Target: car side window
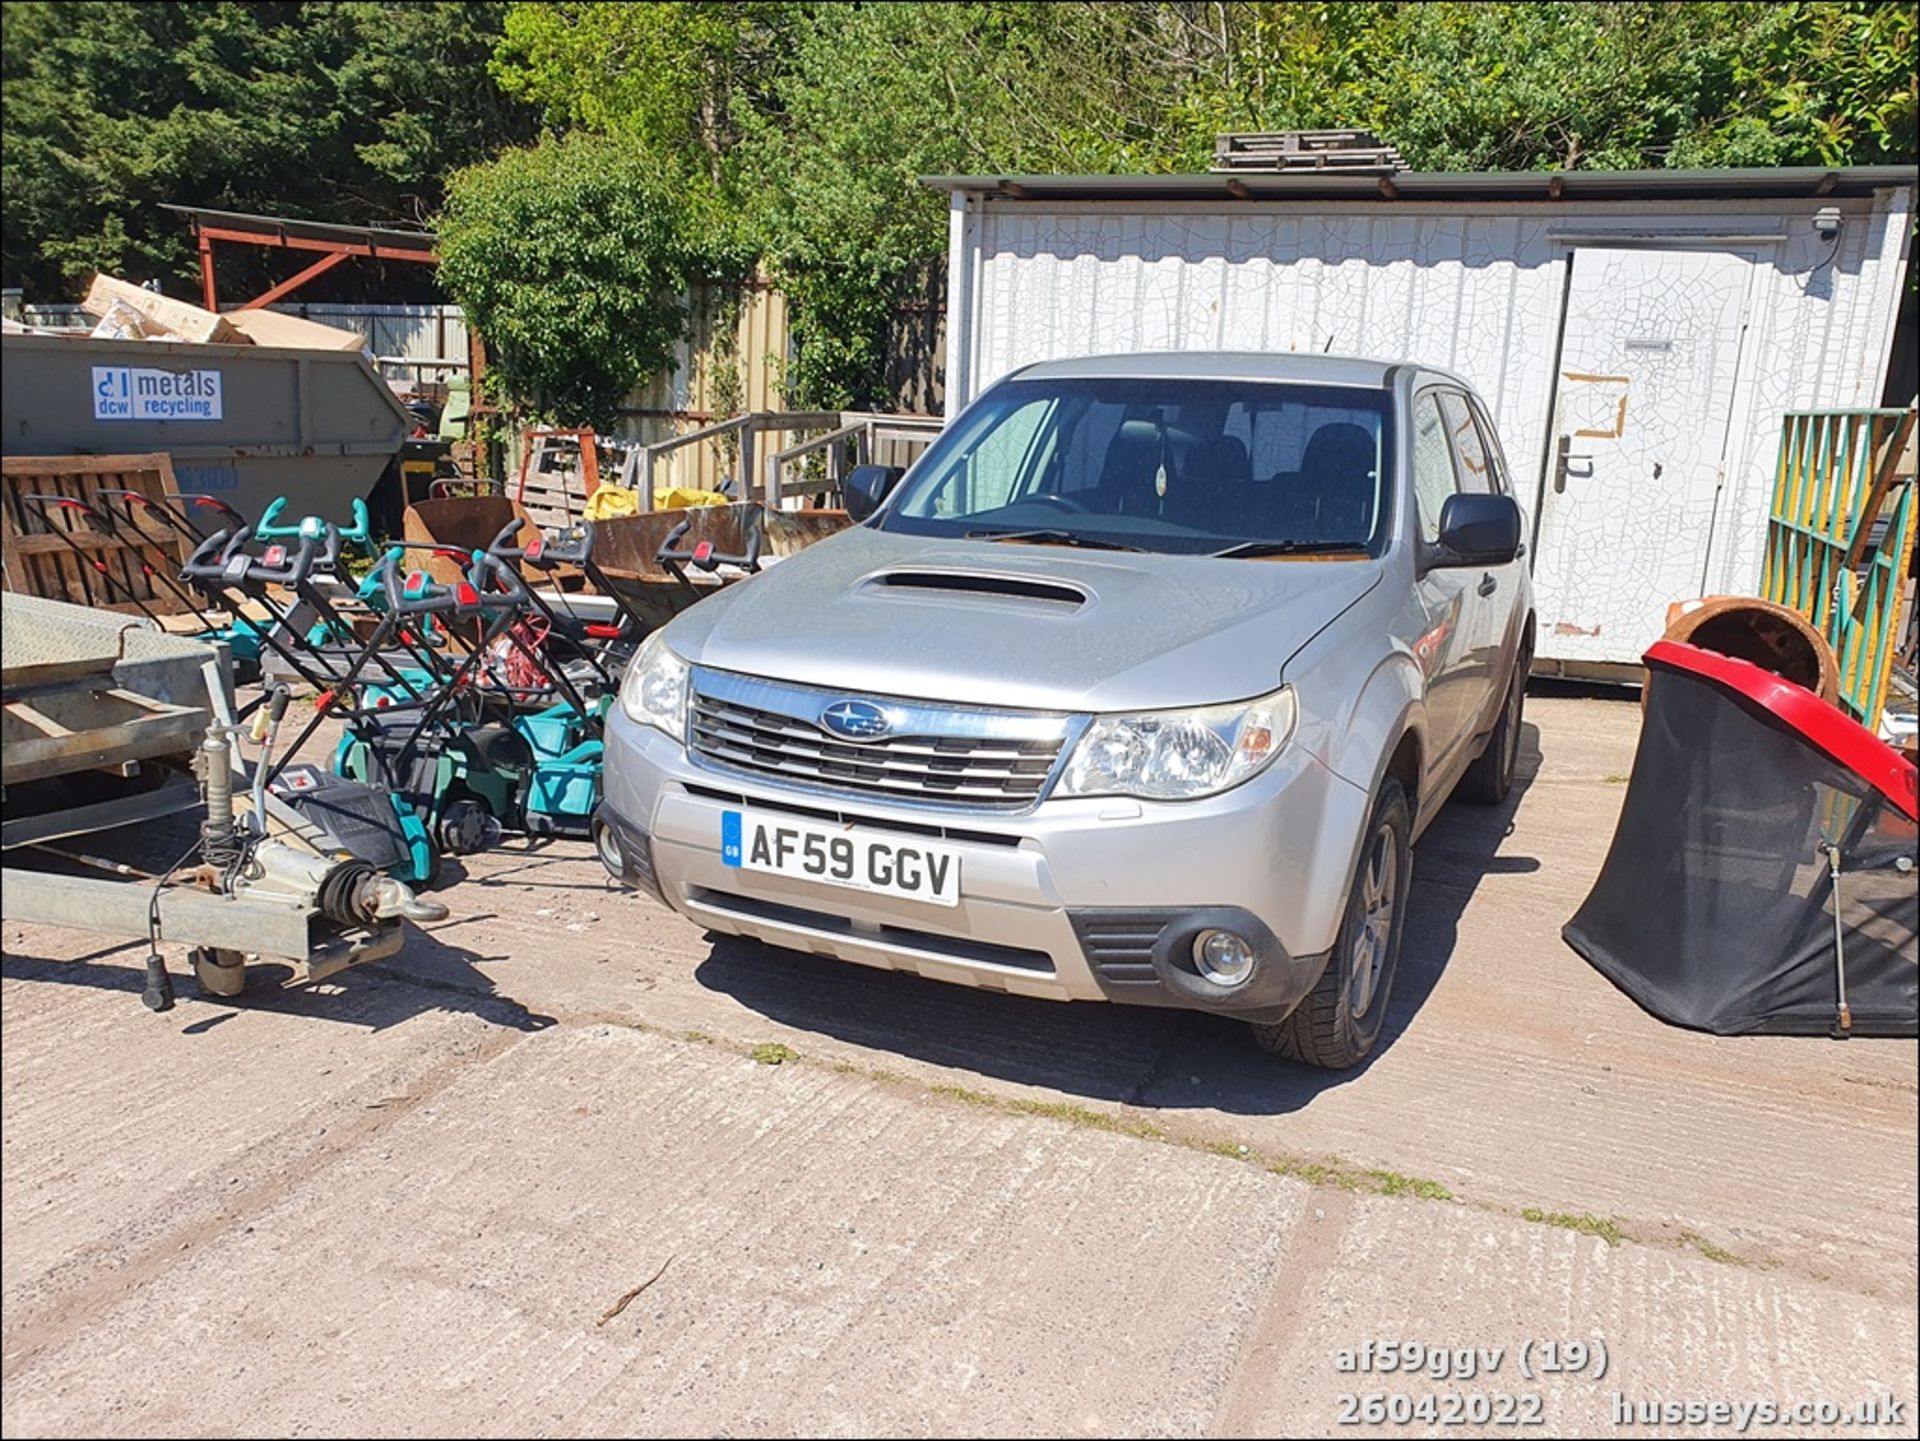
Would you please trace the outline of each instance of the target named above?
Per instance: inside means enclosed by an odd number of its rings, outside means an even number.
[[[1513,491],[1511,475],[1497,430],[1491,422],[1485,406],[1479,398],[1469,396],[1469,404],[1475,418],[1485,448],[1491,461],[1496,493],[1512,495]]]
[[[1441,405],[1459,464],[1459,487],[1462,492],[1480,494],[1497,493],[1499,489],[1495,476],[1492,459],[1464,395],[1450,390],[1439,393]]]
[[[1454,465],[1448,438],[1448,428],[1438,403],[1438,392],[1423,391],[1414,398],[1412,414],[1412,475],[1418,521],[1422,539],[1429,544],[1438,542],[1441,509],[1457,488]]]
[[[1009,503],[1017,491],[1031,488],[1024,484],[1031,471],[1033,442],[1056,408],[1051,398],[1033,401],[1016,410],[974,447],[944,479],[934,499],[934,513],[963,515],[998,508]]]

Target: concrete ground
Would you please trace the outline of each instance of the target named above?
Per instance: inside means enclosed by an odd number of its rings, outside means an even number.
[[[1384,1050],[1360,1073],[1329,1076],[1270,1060],[1234,1025],[1194,1015],[1008,999],[708,936],[647,900],[610,891],[581,845],[503,851],[471,862],[448,919],[391,961],[305,993],[256,986],[242,1004],[192,998],[160,1017],[139,1006],[141,947],[15,924],[4,933],[4,1224],[0,1415],[6,1434],[1348,1434],[1509,1434],[1539,1408],[1534,1434],[1731,1434],[1716,1426],[1615,1424],[1622,1403],[1902,1401],[1904,1415],[1850,1435],[1915,1434],[1916,1045],[1906,1042],[1710,1038],[1663,1026],[1585,965],[1557,935],[1601,866],[1631,763],[1639,710],[1629,701],[1535,695],[1520,794],[1502,810],[1450,807],[1418,848],[1411,915]],[[1342,1368],[1371,1341],[1443,1348],[1446,1378]],[[1549,1342],[1586,1345],[1583,1365],[1551,1373]],[[1349,1427],[1375,1395],[1388,1424]]]

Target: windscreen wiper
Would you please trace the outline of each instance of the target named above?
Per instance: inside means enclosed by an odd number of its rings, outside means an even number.
[[[1062,529],[1028,529],[1008,531],[980,530],[967,532],[964,538],[994,541],[1024,541],[1118,551],[1144,553],[1144,547],[1090,537]]]
[[[1283,541],[1261,540],[1239,543],[1211,553],[1212,558],[1254,558],[1273,555],[1304,554],[1362,554],[1368,551],[1367,543],[1358,541]]]

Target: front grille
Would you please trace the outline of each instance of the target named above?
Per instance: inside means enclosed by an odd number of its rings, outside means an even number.
[[[691,795],[739,808],[752,807],[824,821],[844,827],[891,831],[969,844],[1019,848],[1022,838],[1017,834],[983,831],[950,825],[876,817],[862,810],[851,811],[770,799],[758,794],[750,799],[742,793],[689,783],[685,788]]]
[[[875,699],[894,726],[890,735],[855,743],[832,735],[817,722],[822,710],[844,697],[838,693],[696,669],[690,723],[692,749],[700,757],[727,768],[837,790],[953,804],[1022,809],[1038,801],[1048,785],[1072,726],[1069,717],[1044,713],[1003,712]]]

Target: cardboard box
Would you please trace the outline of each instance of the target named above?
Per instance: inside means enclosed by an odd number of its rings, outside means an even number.
[[[164,333],[153,337],[200,343],[227,343],[250,344],[250,339],[235,329],[223,316],[106,275],[96,275],[82,306],[90,314],[103,318],[117,300],[144,316]]]
[[[359,333],[310,321],[300,317],[263,309],[227,312],[222,318],[243,336],[260,346],[289,347],[354,352],[366,347]]]

